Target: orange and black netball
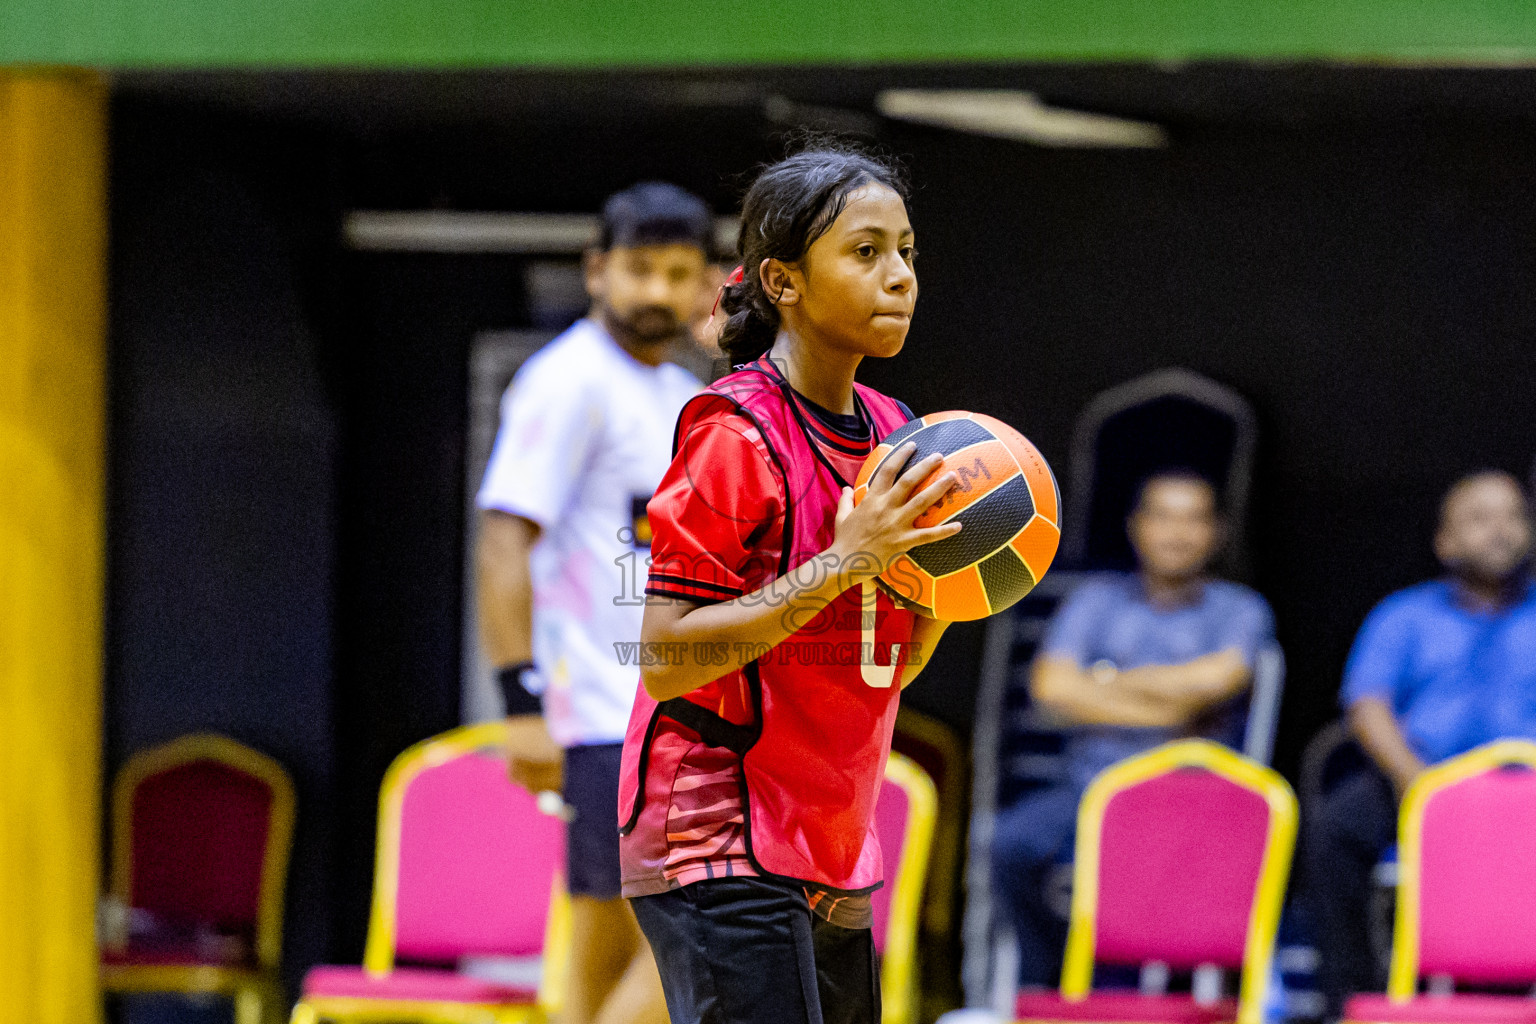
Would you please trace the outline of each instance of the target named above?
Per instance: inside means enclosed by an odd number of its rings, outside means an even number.
[[[943,498],[914,521],[924,528],[957,519],[964,526],[957,535],[915,547],[894,560],[879,580],[922,615],[953,621],[980,619],[1009,607],[1031,591],[1050,566],[1060,541],[1060,495],[1053,473],[1038,449],[1020,433],[993,417],[961,410],[928,414],[908,422],[883,439],[866,460],[855,482],[855,504],[867,494],[867,481],[896,448],[910,441],[916,445],[909,466],[937,451],[945,460],[923,483],[950,470],[957,475],[957,483]]]

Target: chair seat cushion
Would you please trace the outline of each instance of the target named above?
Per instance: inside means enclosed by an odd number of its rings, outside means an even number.
[[[1467,993],[1446,995],[1421,995],[1402,1003],[1393,1002],[1383,994],[1365,994],[1352,997],[1345,1006],[1344,1020],[1372,1024],[1536,1024],[1536,1000],[1522,996]]]
[[[1109,990],[1091,993],[1082,1001],[1068,1002],[1056,991],[1022,992],[1016,1000],[1015,1015],[1019,1020],[1088,1022],[1093,1021],[1132,1024],[1143,1022],[1150,1024],[1220,1024],[1236,1020],[1237,1004],[1236,999],[1222,999],[1210,1004],[1197,1004],[1190,995],[1143,996],[1137,992]]]
[[[397,968],[386,975],[374,977],[361,967],[341,966],[320,966],[310,970],[305,977],[303,987],[304,998],[352,998],[463,1003],[530,1004],[536,1000],[537,990],[531,987],[513,986],[466,976],[452,971],[404,967]]]

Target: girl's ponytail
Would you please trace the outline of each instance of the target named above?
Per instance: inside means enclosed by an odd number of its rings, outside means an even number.
[[[779,313],[763,293],[759,276],[754,266],[753,273],[745,274],[742,282],[725,285],[721,297],[721,306],[727,317],[718,343],[733,365],[742,365],[753,361],[768,351],[774,343],[779,325]]]

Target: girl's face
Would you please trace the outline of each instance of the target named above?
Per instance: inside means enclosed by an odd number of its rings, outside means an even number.
[[[888,357],[899,353],[907,336],[918,292],[913,266],[914,238],[903,199],[884,185],[869,184],[852,192],[839,216],[795,265],[785,265],[779,281],[766,281],[768,295],[780,294],[779,307],[788,327],[800,334],[813,336],[820,342],[857,355]]]

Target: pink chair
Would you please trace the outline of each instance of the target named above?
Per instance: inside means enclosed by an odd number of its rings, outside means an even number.
[[[964,842],[965,786],[968,772],[967,755],[954,731],[939,720],[903,707],[898,714],[891,750],[912,760],[931,780],[938,796],[937,815],[919,927],[920,940],[937,945],[947,942],[952,929]]]
[[[490,722],[454,730],[410,748],[394,761],[382,784],[373,907],[363,967],[321,966],[309,971],[292,1021],[406,1021],[503,1024],[539,1023],[558,1007],[569,938],[568,910],[562,893],[563,833],[559,820],[539,812],[534,798],[507,779],[504,722]],[[472,961],[524,968],[542,956],[542,980],[499,979],[463,970]]]
[[[1426,1024],[1536,1024],[1536,1000],[1523,996],[1452,993],[1454,984],[1529,988],[1536,979],[1536,743],[1503,741],[1481,747],[1429,769],[1408,789],[1400,815],[1397,911],[1388,994],[1354,996],[1345,1007],[1347,1021]],[[1430,994],[1418,995],[1420,977],[1438,979]]]
[[[273,760],[222,735],[201,732],[132,755],[115,778],[113,790],[112,868],[101,965],[102,988],[109,993],[174,992],[232,997],[239,1024],[267,1021],[278,1008],[284,886],[295,812],[293,785],[287,773]]]
[[[1259,1024],[1297,823],[1297,804],[1291,789],[1277,773],[1216,743],[1194,740],[1166,744],[1112,766],[1093,779],[1080,804],[1068,944],[1059,993],[1021,993],[1015,1006],[1020,1021],[1153,1022],[1160,1024]],[[1215,967],[1240,971],[1239,997],[1196,1001],[1193,996],[1090,990],[1095,962],[1135,966],[1158,961],[1173,970]]]
[[[928,775],[911,760],[894,752],[888,759],[885,780],[876,804],[875,827],[887,873],[886,884],[872,895],[874,944],[881,960],[882,1024],[909,1024],[916,1019],[918,1007],[915,961],[917,933],[937,813],[936,789]]]

